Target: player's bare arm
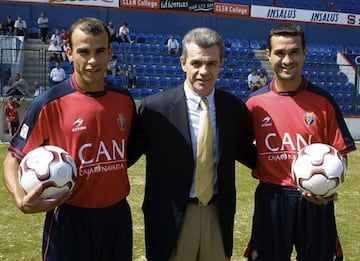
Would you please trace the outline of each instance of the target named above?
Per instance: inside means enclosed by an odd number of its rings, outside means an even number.
[[[8,190],[14,198],[17,206],[23,213],[35,213],[48,211],[52,209],[66,201],[70,196],[70,192],[65,192],[60,194],[53,198],[49,199],[41,199],[40,196],[44,189],[42,185],[38,186],[33,190],[26,194],[19,182],[18,175],[18,169],[20,161],[11,153],[9,153],[5,159],[3,167],[3,173],[5,184]]]

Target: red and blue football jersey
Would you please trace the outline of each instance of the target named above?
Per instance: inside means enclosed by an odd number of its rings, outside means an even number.
[[[18,132],[11,142],[9,150],[20,159],[31,150],[43,145],[56,145],[68,151],[74,159],[78,168],[78,176],[71,197],[66,203],[76,206],[90,208],[100,208],[112,205],[125,198],[129,193],[129,183],[127,173],[127,163],[126,146],[130,129],[135,113],[135,108],[133,100],[126,89],[116,90],[111,86],[107,86],[106,90],[98,93],[85,93],[78,87],[74,76],[70,79],[53,87],[33,101],[28,110]]]
[[[258,152],[258,159],[256,168],[253,171],[253,176],[263,182],[284,186],[290,186],[295,187],[295,183],[292,177],[291,170],[291,165],[299,150],[307,145],[314,143],[325,143],[334,147],[343,154],[345,154],[356,149],[355,144],[347,127],[338,106],[332,96],[324,90],[310,83],[304,78],[301,85],[297,92],[277,92],[273,80],[268,87],[261,89],[248,99],[246,103],[251,113],[251,129],[255,138]]]

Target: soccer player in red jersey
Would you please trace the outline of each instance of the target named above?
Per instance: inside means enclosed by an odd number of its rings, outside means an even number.
[[[248,260],[265,261],[281,261],[290,260],[294,245],[297,253],[297,260],[308,261],[315,261],[344,260],[337,233],[334,210],[334,201],[337,195],[333,195],[327,198],[299,193],[291,174],[291,164],[298,151],[307,145],[314,143],[326,143],[336,148],[343,156],[356,149],[355,145],[336,102],[329,93],[309,82],[302,74],[302,69],[307,51],[305,44],[304,32],[300,26],[289,23],[277,25],[271,30],[268,40],[267,56],[272,66],[274,73],[274,77],[270,84],[253,93],[246,103],[250,111],[251,119],[251,128],[256,142],[258,154],[257,165],[251,174],[260,181],[255,193],[255,207],[251,239],[245,254]]]
[[[106,25],[100,20],[88,17],[77,20],[71,27],[67,55],[74,65],[74,72],[71,78],[51,88],[32,102],[18,132],[10,142],[9,151],[4,163],[4,177],[7,188],[14,198],[17,206],[24,213],[46,212],[43,240],[43,260],[132,260],[132,224],[130,208],[126,200],[129,193],[129,183],[127,173],[127,160],[126,145],[130,129],[135,113],[135,104],[127,89],[114,86],[104,80],[108,62],[111,58],[110,36]],[[49,144],[61,147],[70,153],[75,160],[78,170],[78,176],[73,192],[65,192],[51,199],[43,199],[39,197],[44,188],[39,186],[26,195],[18,181],[17,172],[20,160],[30,151],[40,146]]]

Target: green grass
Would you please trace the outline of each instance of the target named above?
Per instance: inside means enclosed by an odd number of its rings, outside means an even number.
[[[41,240],[43,221],[43,214],[22,214],[16,207],[13,200],[10,196],[3,184],[0,185],[0,200],[1,204],[0,213],[0,260],[41,260]],[[339,199],[336,203],[336,208],[338,231],[345,256],[345,261],[358,261],[360,257],[360,245],[359,241],[360,229],[360,175],[359,171],[360,167],[360,151],[349,155],[349,167],[346,181],[339,193]],[[253,207],[253,197],[254,189],[257,183],[251,176],[249,170],[237,163],[237,193],[238,197],[234,239],[234,251],[232,260],[237,261],[244,261],[242,255],[249,240]],[[134,261],[145,260],[144,240],[143,229],[143,216],[141,210],[141,206],[143,198],[144,176],[145,162],[143,157],[134,166],[129,169],[129,174],[131,186],[131,192],[129,198],[132,210],[134,227]],[[2,170],[2,164],[6,151],[6,145],[0,145],[0,167]],[[3,183],[1,174],[0,183]]]

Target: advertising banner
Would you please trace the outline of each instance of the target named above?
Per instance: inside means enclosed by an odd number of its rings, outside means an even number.
[[[160,9],[175,10],[185,11],[198,12],[209,12],[213,13],[214,9],[214,2],[206,2],[190,0],[162,0],[160,3]]]
[[[250,14],[250,10],[249,6],[245,5],[243,5],[224,3],[216,2],[214,6],[214,13],[221,14],[229,15],[242,16],[249,16]]]
[[[26,2],[39,3],[58,4],[80,5],[92,6],[111,7],[119,7],[119,0],[26,0],[18,1],[14,0],[14,2]]]
[[[316,23],[323,24],[344,25],[349,26],[360,26],[360,14],[350,14],[344,13],[330,12],[311,10],[297,9],[277,7],[263,6],[251,5],[251,12],[250,16],[256,18],[292,21],[296,21]]]

